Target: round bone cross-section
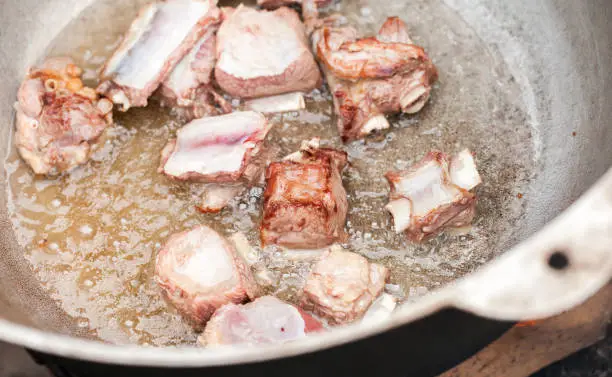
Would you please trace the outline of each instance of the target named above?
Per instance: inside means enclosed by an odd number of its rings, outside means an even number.
[[[197,327],[204,325],[218,308],[229,303],[243,303],[256,296],[257,287],[251,272],[244,262],[238,255],[234,246],[209,227],[203,226],[197,226],[191,230],[173,235],[158,254],[156,268],[156,279],[167,297],[185,318],[189,320]]]

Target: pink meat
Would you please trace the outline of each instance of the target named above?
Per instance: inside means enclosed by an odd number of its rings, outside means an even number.
[[[264,195],[264,205],[261,229],[261,239],[264,244],[277,244],[292,248],[322,248],[345,238],[344,227],[348,210],[348,204],[346,192],[343,186],[341,174],[347,163],[347,154],[337,150],[307,146],[286,160],[270,164],[266,173],[267,186]]]
[[[210,28],[215,28],[222,16],[216,5],[216,0],[166,0],[155,2],[144,7],[132,24],[123,41],[105,65],[100,75],[101,83],[98,88],[98,92],[110,98],[122,111],[126,111],[131,107],[140,107],[147,106],[149,97],[170,74],[184,57],[207,32]]]
[[[429,153],[419,162],[406,171],[398,172],[389,172],[386,176],[391,186],[390,201],[387,208],[393,216],[396,232],[405,232],[410,240],[419,242],[432,238],[447,228],[465,227],[471,223],[475,215],[476,196],[472,191],[482,182],[470,150],[464,150],[452,159],[444,153],[435,151]]]
[[[258,289],[250,270],[242,259],[237,253],[235,246],[222,237],[212,229],[202,225],[181,233],[171,236],[157,256],[155,272],[155,278],[167,298],[179,311],[186,318],[196,327],[200,327],[206,323],[217,309],[229,303],[242,303],[256,297]]]
[[[208,346],[237,345],[257,346],[263,344],[285,343],[298,340],[305,337],[308,333],[324,329],[320,322],[300,309],[271,296],[265,296],[245,305],[228,304],[217,311],[208,323],[204,332],[199,339],[200,344]]]
[[[313,33],[313,40],[318,57],[321,61],[333,96],[339,131],[344,141],[350,141],[361,138],[375,131],[389,128],[385,115],[397,113],[414,113],[421,110],[429,98],[432,84],[437,80],[437,70],[423,49],[413,44],[409,37],[406,26],[398,17],[391,17],[384,24],[376,37],[358,39],[356,30],[349,27],[336,28],[329,26],[322,26]]]
[[[321,75],[310,49],[304,27],[296,12],[288,8],[281,8],[275,11],[260,11],[240,6],[223,23],[218,33],[217,54],[218,61],[215,71],[216,80],[221,88],[234,97],[245,98],[263,97],[298,91],[309,91],[319,86],[321,82]]]
[[[346,324],[363,317],[374,301],[380,296],[389,277],[389,270],[383,266],[369,262],[366,258],[354,253],[340,250],[333,249],[324,255],[318,263],[314,266],[310,275],[307,280],[301,300],[299,305],[304,309],[327,319],[331,324]]]
[[[173,108],[182,119],[190,120],[210,116],[225,114],[232,111],[231,104],[213,88],[212,76],[216,62],[216,34],[220,20],[219,23],[210,26],[204,35],[192,50],[186,55],[162,84],[160,88],[161,105]]]
[[[198,119],[191,122],[178,131],[176,139],[170,140],[162,152],[160,172],[174,179],[183,181],[214,182],[235,182],[245,177],[245,173],[249,172],[250,162],[260,154],[263,142],[269,130],[270,125],[262,114],[248,111],[246,112],[237,112],[221,116]]]
[[[104,132],[112,123],[112,103],[106,99],[100,99],[92,88],[84,87],[80,77],[83,71],[69,58],[53,58],[46,61],[38,68],[31,69],[20,88],[18,94],[15,141],[17,149],[22,157],[37,175],[56,175],[70,170],[79,165],[86,163],[101,139]]]

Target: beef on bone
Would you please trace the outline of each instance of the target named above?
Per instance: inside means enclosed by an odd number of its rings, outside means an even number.
[[[162,84],[159,91],[162,106],[171,107],[183,119],[190,120],[210,116],[225,114],[232,111],[232,106],[214,87],[212,77],[216,61],[216,33],[221,20],[217,24],[209,26],[204,35],[186,56],[182,59],[169,76]]]
[[[182,128],[177,133],[177,138],[170,140],[162,152],[161,166],[158,171],[175,180],[211,183],[228,183],[240,181],[249,170],[250,163],[261,152],[262,144],[270,128],[270,124],[262,114],[250,111],[245,111],[194,120]]]
[[[261,239],[264,244],[275,244],[291,248],[315,249],[327,246],[344,239],[346,235],[344,229],[348,208],[347,196],[342,181],[342,172],[348,162],[346,153],[334,149],[320,148],[318,138],[304,144],[301,150],[289,156],[284,160],[270,164],[266,172],[266,188],[264,194],[264,204],[261,228]]]
[[[72,169],[87,162],[91,154],[103,139],[104,132],[113,124],[112,115],[113,104],[106,98],[99,99],[94,89],[85,86],[81,80],[82,69],[74,64],[73,59],[62,57],[48,59],[38,67],[30,69],[18,92],[18,99],[15,105],[16,111],[16,121],[15,144],[20,155],[36,174],[54,176]]]
[[[132,23],[122,42],[103,68],[100,75],[101,83],[97,89],[99,93],[111,99],[121,111],[126,111],[131,107],[147,107],[148,98],[171,73],[183,58],[187,55],[210,28],[215,28],[219,21],[221,14],[216,5],[216,0],[166,0],[152,3],[142,8],[137,17]]]
[[[362,138],[375,131],[390,128],[385,115],[400,113],[415,113],[421,110],[429,98],[432,84],[437,80],[437,70],[423,49],[413,44],[409,37],[405,23],[395,16],[387,19],[376,37],[358,38],[356,30],[349,26],[337,27],[331,26],[323,21],[319,22],[312,35],[316,53],[322,64],[333,97],[339,132],[345,142]]]
[[[387,208],[393,216],[396,233],[405,232],[410,240],[417,242],[422,242],[435,236],[447,228],[460,228],[470,225],[475,215],[476,196],[472,191],[482,182],[472,154],[467,148],[452,158],[442,152],[434,151],[429,153],[420,161],[407,170],[399,172],[389,172],[386,176],[391,186],[390,201]]]
[[[369,262],[366,258],[358,254],[334,247],[329,250],[314,266],[307,280],[300,302],[302,308],[328,320],[330,324],[346,324],[363,317],[374,302],[382,293],[389,276],[389,272],[387,268],[381,265]]]
[[[217,311],[208,323],[204,332],[198,339],[199,343],[208,347],[231,345],[254,346],[266,344],[280,344],[294,341],[304,338],[308,333],[320,331],[324,328],[319,321],[295,306],[284,302],[272,296],[266,296],[244,305],[228,304]]]

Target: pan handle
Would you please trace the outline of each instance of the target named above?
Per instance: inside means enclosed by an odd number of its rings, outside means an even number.
[[[606,175],[586,194],[558,218],[548,225],[538,234],[502,256],[497,260],[474,274],[458,282],[451,300],[454,306],[488,318],[513,321],[544,318],[552,316],[579,305],[593,295],[609,282],[612,277],[612,168]]]

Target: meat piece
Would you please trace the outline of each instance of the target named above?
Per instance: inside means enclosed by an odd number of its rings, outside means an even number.
[[[131,107],[140,107],[147,106],[148,98],[169,75],[183,58],[211,28],[215,28],[220,19],[220,12],[216,5],[216,0],[167,0],[155,2],[144,7],[131,25],[123,41],[102,69],[100,76],[102,82],[98,88],[98,92],[110,98],[122,111],[126,111]]]
[[[272,296],[264,296],[253,302],[245,305],[238,305],[228,304],[217,311],[209,322],[204,332],[198,340],[200,344],[208,346],[236,345],[255,346],[265,344],[285,343],[298,340],[305,337],[308,333],[323,330],[320,322],[301,310]]]
[[[157,256],[155,271],[155,278],[167,298],[179,311],[186,318],[196,327],[200,327],[206,323],[217,309],[229,303],[242,303],[256,297],[258,289],[250,270],[236,251],[235,246],[230,243],[213,230],[203,225],[181,233],[171,236]]]
[[[345,190],[343,186],[341,174],[347,163],[347,153],[336,150],[318,147],[318,140],[303,146],[301,151],[289,156],[283,161],[270,164],[266,173],[267,186],[264,195],[263,218],[261,228],[261,239],[264,244],[276,244],[292,248],[321,248],[343,239],[345,235],[344,227],[348,209],[348,203]]]
[[[160,172],[174,179],[183,181],[214,182],[235,182],[243,178],[248,169],[251,160],[260,153],[261,145],[269,130],[269,124],[262,114],[255,112],[237,112],[221,116],[198,119],[193,121],[182,128],[177,132],[177,139],[170,140],[162,152]]]
[[[321,74],[310,49],[304,27],[295,11],[288,8],[281,8],[275,11],[261,11],[239,6],[222,25],[218,33],[217,55],[218,61],[215,71],[215,77],[220,87],[226,92],[235,97],[244,98],[264,97],[299,91],[307,92],[319,86],[321,82]]]
[[[437,70],[423,49],[413,44],[408,34],[406,26],[398,17],[392,17],[387,20],[376,37],[358,39],[355,29],[348,27],[339,27],[323,26],[312,34],[317,55],[322,63],[334,101],[335,108],[338,118],[338,126],[340,134],[345,142],[361,138],[377,130],[389,128],[385,115],[397,113],[415,113],[421,110],[429,98],[432,84],[437,80]]]
[[[433,237],[449,227],[465,227],[471,223],[475,215],[476,197],[471,191],[482,182],[470,150],[464,150],[452,159],[444,153],[435,151],[429,153],[419,162],[406,171],[398,172],[389,172],[386,176],[391,186],[390,203],[386,206],[394,218],[395,228],[398,233],[405,231],[409,239],[416,242],[420,242]]]
[[[250,100],[245,104],[248,109],[264,113],[277,113],[304,110],[306,107],[304,97],[302,93],[297,92],[281,95]]]
[[[15,144],[21,156],[36,174],[53,176],[70,170],[77,166],[87,162],[92,152],[100,141],[105,131],[112,123],[112,103],[106,99],[99,99],[94,89],[84,86],[80,78],[82,71],[70,58],[52,58],[43,63],[40,67],[31,69],[18,91],[18,100],[16,104],[16,125]]]
[[[232,111],[231,104],[215,91],[212,81],[212,76],[216,61],[216,34],[218,27],[218,23],[208,27],[205,34],[191,51],[186,55],[162,84],[160,89],[161,101],[162,106],[171,107],[184,119],[189,120],[210,116],[225,114]]]
[[[268,9],[276,9],[285,6],[302,5],[304,1],[300,0],[257,0],[257,4],[263,8]],[[315,0],[316,5],[320,8],[330,5],[334,0]]]
[[[304,309],[329,320],[330,324],[346,324],[363,317],[372,304],[383,291],[386,282],[389,278],[389,270],[383,266],[369,262],[366,258],[358,254],[331,248],[313,268],[307,280],[302,297],[299,305]]]

